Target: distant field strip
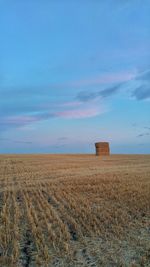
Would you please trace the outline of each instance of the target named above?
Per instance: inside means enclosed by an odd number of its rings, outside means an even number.
[[[0,266],[5,267],[34,267],[39,266],[43,267],[50,266],[78,267],[115,266],[150,266],[150,155],[113,155],[109,157],[100,158],[93,155],[0,155]]]

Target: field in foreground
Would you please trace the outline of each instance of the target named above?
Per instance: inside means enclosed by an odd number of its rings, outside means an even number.
[[[72,267],[81,266],[85,267],[110,266],[150,266],[150,155],[113,155],[109,157],[98,158],[92,155],[0,155],[0,267],[10,266],[23,267],[49,266]]]

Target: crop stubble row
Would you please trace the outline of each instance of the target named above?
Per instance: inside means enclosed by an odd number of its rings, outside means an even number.
[[[0,226],[0,263],[4,266],[47,266],[57,266],[58,261],[61,267],[65,258],[66,264],[76,259],[77,266],[94,266],[95,262],[99,262],[99,253],[96,254],[87,247],[87,240],[105,240],[114,239],[123,240],[128,230],[137,227],[144,227],[149,230],[150,200],[149,202],[150,190],[150,182],[148,173],[146,168],[150,161],[150,157],[140,158],[127,158],[111,157],[100,161],[92,156],[45,156],[17,156],[1,156],[0,159]],[[85,254],[88,258],[92,257],[93,261],[88,263],[85,259]],[[78,255],[79,263],[75,255],[81,250],[83,255]],[[141,162],[140,172],[136,170]]]

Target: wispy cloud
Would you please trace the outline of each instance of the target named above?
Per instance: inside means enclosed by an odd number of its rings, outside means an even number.
[[[132,95],[133,96],[138,100],[145,100],[150,98],[150,86],[149,88],[150,84],[149,84],[144,85],[143,83],[143,85],[135,89]]]
[[[148,132],[146,133],[142,133],[136,136],[139,137],[150,136],[150,133]]]
[[[40,113],[36,114],[32,113],[27,115],[26,114],[19,116],[21,115],[13,116],[5,116],[0,118],[0,131],[7,130],[11,128],[17,128],[25,126],[29,124],[32,124],[42,120],[45,120],[51,118],[55,116],[54,114],[46,113]]]
[[[150,127],[146,126],[145,125],[144,129],[150,130]]]
[[[79,93],[78,92],[77,98],[79,101],[86,102],[96,99],[98,97],[98,93],[96,92],[91,92],[87,91],[89,92],[85,91],[87,92],[83,91]]]
[[[80,101],[80,105],[77,109],[76,105],[72,105],[72,109],[70,106],[70,102],[68,106],[65,103],[64,107],[55,111],[51,112],[48,111],[35,113],[31,113],[13,116],[1,116],[0,119],[0,132],[13,128],[21,128],[27,125],[32,125],[41,121],[48,120],[53,118],[74,119],[79,119],[88,118],[92,117],[97,116],[105,112],[104,108],[100,108],[97,104],[93,105],[89,104],[85,104],[81,102]]]
[[[96,76],[79,80],[69,81],[61,83],[50,84],[46,86],[40,87],[42,86],[21,87],[17,88],[12,87],[6,88],[0,87],[0,97],[1,95],[0,104],[0,119],[6,116],[20,116],[25,114],[28,116],[29,113],[41,113],[44,120],[45,118],[45,113],[53,113],[60,111],[64,111],[66,109],[75,107],[80,108],[81,104],[80,102],[86,101],[86,98],[93,99],[97,97],[106,97],[113,94],[117,89],[113,88],[107,88],[103,90],[96,92],[83,94],[79,94],[78,99],[72,101],[72,100],[79,90],[78,89],[80,88],[88,90],[88,89],[93,90],[93,86],[102,86],[107,85],[114,83],[124,82],[130,80],[135,75],[133,71],[123,71],[125,72],[106,73],[102,73]],[[70,92],[70,99],[61,101],[60,102],[61,96],[64,100],[64,92],[67,88]],[[37,116],[32,118],[33,120],[37,120]],[[10,121],[10,125],[15,123]],[[20,122],[16,122],[17,125]],[[58,96],[59,91],[59,98]]]
[[[77,96],[77,99],[84,102],[90,101],[100,97],[101,98],[106,98],[113,95],[118,92],[120,88],[120,83],[119,85],[115,85],[109,88],[104,89],[96,92],[83,92],[85,91],[80,92]]]
[[[135,77],[135,73],[133,72],[120,72],[116,73],[104,73],[96,77],[95,77],[88,79],[84,79],[76,81],[75,81],[68,83],[69,86],[74,88],[75,87],[80,87],[91,86],[105,84],[119,83],[120,82],[128,81],[134,78]]]
[[[81,102],[79,101],[69,101],[67,102],[59,103],[54,106],[61,107],[77,107],[81,105]]]
[[[56,115],[61,118],[72,119],[77,119],[88,118],[97,116],[103,113],[104,113],[104,111],[100,111],[100,109],[99,109],[95,107],[96,108],[92,107],[94,108],[79,109],[73,110],[68,110],[60,112],[59,111]]]
[[[4,131],[13,128],[19,128],[23,127],[27,125],[32,125],[40,121],[48,120],[53,118],[74,119],[82,119],[86,118],[95,117],[107,111],[100,107],[102,103],[98,103],[99,99],[104,99],[112,96],[118,93],[122,89],[124,85],[128,84],[129,88],[132,80],[132,96],[139,100],[146,99],[150,96],[150,89],[147,87],[141,91],[134,81],[138,81],[138,85],[139,87],[139,81],[144,82],[149,84],[150,76],[150,70],[145,72],[137,75],[135,75],[135,71],[115,73],[110,74],[103,74],[97,77],[89,79],[84,79],[77,81],[65,83],[61,85],[56,89],[66,86],[69,88],[81,88],[92,88],[86,92],[82,91],[78,93],[74,100],[69,99],[68,101],[57,102],[57,98],[55,98],[55,101],[49,100],[47,96],[51,94],[48,89],[41,90],[41,88],[36,90],[34,88],[25,92],[27,90],[21,89],[10,93],[14,96],[15,102],[9,102],[11,99],[10,97],[7,104],[7,94],[9,95],[9,89],[6,94],[2,95],[3,99],[2,104],[0,108],[0,131]],[[106,87],[93,92],[93,85],[101,85],[101,87],[106,86]],[[22,92],[26,93],[26,98],[22,97]],[[0,92],[4,92],[1,88]]]
[[[117,82],[112,86],[112,85],[106,87],[105,89],[97,91],[82,91],[77,95],[77,99],[81,101],[90,101],[97,98],[101,97],[102,98],[106,98],[110,96],[112,96],[117,93],[123,89],[128,90],[126,91],[130,92],[131,96],[137,100],[146,100],[150,99],[150,69],[145,70],[147,71],[136,73],[134,72],[129,75],[128,77],[128,74],[122,83],[120,78],[120,83],[118,78]]]
[[[25,141],[19,140],[15,140],[8,138],[0,138],[0,142],[9,142],[23,144],[31,144],[34,142],[30,141]]]
[[[138,81],[138,83],[135,83],[135,88],[133,90],[132,96],[136,98],[138,100],[145,100],[150,99],[150,69],[149,69],[144,72],[140,73],[135,79],[135,81]],[[138,85],[139,83],[139,87]]]
[[[128,78],[123,80],[125,81],[120,81],[116,79],[116,83],[114,83],[113,87],[112,85],[108,86],[104,89],[99,90],[97,91],[93,91],[93,89],[91,93],[91,89],[87,91],[82,91],[77,95],[77,99],[84,102],[90,101],[100,97],[102,98],[106,98],[115,94],[122,91],[123,89],[128,92],[128,94],[137,100],[146,100],[150,99],[150,69],[146,70],[147,71],[136,73],[137,72],[129,73],[131,74],[125,78]]]
[[[147,70],[139,74],[137,78],[135,79],[142,80],[147,80],[145,81],[150,80],[150,69],[147,69]]]
[[[76,80],[59,83],[55,83],[47,84],[47,86],[42,86],[18,87],[14,88],[13,86],[11,87],[0,87],[0,94],[2,94],[3,99],[8,100],[8,96],[14,99],[18,98],[24,104],[24,108],[33,109],[36,113],[37,109],[37,106],[32,102],[29,100],[32,98],[36,99],[40,97],[42,98],[47,97],[49,97],[52,90],[55,91],[59,91],[65,89],[66,91],[66,89],[74,91],[76,89],[83,88],[83,89],[87,88],[91,88],[91,90],[94,86],[107,85],[111,85],[113,84],[126,82],[131,80],[136,77],[134,76],[136,75],[135,71],[121,71],[123,72],[105,73],[100,73],[100,74],[96,76],[92,76],[91,78],[79,79]],[[27,102],[22,100],[28,100],[28,105]]]
[[[0,122],[1,124],[1,126],[10,125],[18,126],[22,126],[28,124],[39,121],[39,120],[46,119],[48,118],[48,114],[44,114],[40,113],[42,114],[32,115],[33,114],[29,115],[14,116],[10,117],[12,116],[2,118]]]

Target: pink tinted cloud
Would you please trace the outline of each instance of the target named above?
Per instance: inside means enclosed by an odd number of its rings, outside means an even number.
[[[60,112],[59,111],[56,115],[61,118],[72,119],[80,119],[85,118],[94,117],[98,115],[99,115],[105,111],[103,111],[97,108],[87,108],[85,109],[80,109],[72,110],[68,110]]]
[[[81,102],[79,101],[69,101],[71,102],[66,102],[59,104],[58,105],[58,106],[63,107],[76,107],[81,105]]]
[[[50,84],[48,85],[54,89],[69,89],[73,87],[74,88],[79,88],[85,86],[92,86],[96,85],[107,84],[123,82],[128,81],[135,78],[137,74],[137,72],[135,69],[131,71],[127,71],[108,73],[103,73],[97,76],[89,78],[90,77],[88,77],[84,79],[71,81],[67,81],[63,83],[57,84]]]
[[[34,122],[37,120],[36,117],[32,116],[28,116],[22,115],[24,116],[16,116],[8,117],[3,120],[3,124],[4,122],[10,124],[17,124],[15,125],[23,124],[21,125],[25,124],[24,125],[29,123]]]
[[[6,117],[0,120],[2,121],[0,121],[1,125],[8,127],[6,126],[11,126],[20,127],[25,126],[29,124],[30,124],[43,120],[45,120],[54,116],[54,114],[46,113],[37,113],[39,114],[24,115],[12,116]]]
[[[105,74],[89,79],[82,80],[76,81],[69,83],[70,86],[74,86],[78,87],[92,85],[108,84],[120,82],[128,81],[135,78],[136,76],[135,70],[134,72],[123,72],[115,73]]]
[[[85,118],[94,117],[104,112],[96,107],[84,107],[79,109],[75,109],[60,111],[56,112],[52,114],[48,113],[42,114],[33,115],[33,114],[26,116],[27,115],[18,116],[6,117],[1,120],[1,124],[6,128],[10,127],[14,127],[21,128],[27,125],[31,125],[37,122],[49,119],[53,117],[54,118],[74,119],[80,119]]]

